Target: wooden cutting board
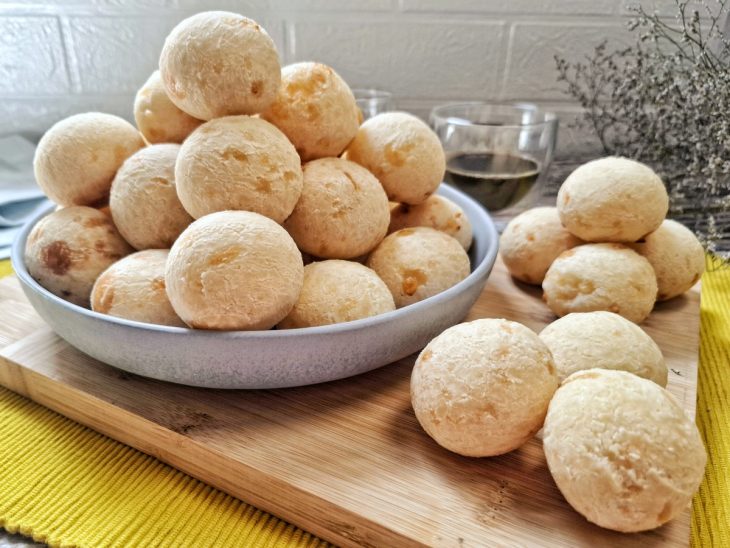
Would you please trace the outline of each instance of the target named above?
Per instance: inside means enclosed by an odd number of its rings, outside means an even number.
[[[0,384],[111,437],[142,450],[202,480],[339,545],[392,546],[498,546],[502,545],[579,546],[687,546],[689,541],[689,508],[673,522],[652,532],[629,535],[610,532],[589,523],[569,507],[554,484],[545,463],[540,440],[536,438],[517,451],[496,458],[466,458],[444,451],[420,429],[409,405],[409,379],[413,357],[358,377],[311,387],[263,391],[229,391],[192,388],[141,378],[105,365],[72,348],[46,327],[24,298],[15,278],[0,281]],[[660,345],[670,368],[669,388],[694,417],[699,320],[699,290],[659,306],[643,326]],[[515,284],[498,261],[485,290],[468,318],[503,317],[521,322],[538,331],[554,318],[540,299],[539,289]]]

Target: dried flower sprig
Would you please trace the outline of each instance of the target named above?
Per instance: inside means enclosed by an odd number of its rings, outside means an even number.
[[[637,5],[628,29],[637,33],[635,45],[609,52],[606,42],[599,45],[584,61],[572,63],[557,56],[558,80],[566,84],[568,93],[585,108],[585,122],[594,130],[606,153],[627,156],[651,165],[664,179],[670,195],[670,214],[695,230],[709,250],[730,256],[730,40],[722,33],[730,0],[717,0],[711,3],[676,0],[676,26]]]

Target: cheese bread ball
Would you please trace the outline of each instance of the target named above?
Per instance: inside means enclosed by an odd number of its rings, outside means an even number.
[[[193,117],[179,109],[169,98],[164,88],[159,70],[155,70],[136,94],[134,105],[134,117],[138,128],[148,143],[182,143],[187,136],[203,122]]]
[[[275,126],[261,119],[247,116],[230,116],[209,121],[194,131],[182,145],[175,168],[175,179],[179,199],[190,215],[197,218],[216,211],[235,210],[253,211],[281,223],[290,215],[301,194],[303,178],[300,160],[293,146]]]
[[[585,241],[600,242],[634,242],[658,228],[668,212],[668,196],[662,180],[652,169],[641,163],[623,157],[608,157],[586,163],[571,173],[560,188],[557,199],[557,206],[562,224],[572,233]]]
[[[402,112],[388,112],[374,116],[363,123],[352,141],[346,150],[346,158],[363,166],[372,172],[379,180],[385,189],[390,200],[413,205],[422,203],[435,192],[442,180],[445,172],[445,157],[440,141],[434,132],[421,120],[410,114]]]
[[[566,230],[562,225],[556,207],[537,207],[526,211],[515,217],[507,224],[500,238],[500,254],[511,275],[520,281],[531,284],[541,284],[550,265],[561,253],[582,243],[582,241]]]
[[[124,238],[136,249],[168,249],[180,234],[193,220],[183,207],[177,195],[174,176],[175,164],[180,148],[178,144],[159,144],[149,146],[139,151],[126,160],[117,173],[112,185],[110,197],[110,208],[115,225]]]
[[[472,241],[472,228],[469,220],[462,208],[450,200],[438,195],[433,195],[419,205],[397,204],[391,208],[391,219],[388,231],[391,233],[401,229],[420,226],[430,227],[443,232],[457,239],[466,251],[470,248]]]
[[[71,116],[58,122],[44,134],[37,146],[34,159],[34,171],[36,180],[43,191],[53,202],[62,205],[97,205],[106,201],[114,175],[125,159],[144,146],[142,136],[128,121],[116,116],[95,111]]]
[[[166,38],[160,57],[159,66],[165,90],[173,103],[189,115],[202,120],[207,120],[228,115],[260,113],[272,103],[276,96],[281,80],[279,57],[273,41],[262,27],[254,21],[236,13],[221,11],[200,12],[180,22]]]
[[[671,299],[687,291],[699,281],[705,268],[705,254],[702,245],[694,234],[687,228],[674,220],[665,220],[658,229],[637,242],[629,245],[637,252],[648,259],[655,271],[658,285],[658,293],[657,300],[661,301]]]
[[[564,252],[552,263],[545,276],[542,286],[544,291],[543,298],[553,312],[560,317],[572,312],[587,312],[601,310],[617,313],[631,321],[639,323],[648,317],[655,303],[657,292],[657,283],[653,268],[646,259],[622,244],[610,243],[582,245]]]
[[[325,158],[306,163],[303,168],[304,182],[300,200],[284,225],[302,250],[317,257],[325,258],[351,259],[367,253],[380,243],[386,234],[390,216],[387,197],[379,182],[370,172],[358,165],[340,158]]]
[[[541,428],[550,400],[559,384],[549,350],[536,334],[522,324],[502,319],[481,319],[451,327],[430,342],[417,358],[412,374],[410,389],[412,405],[419,423],[438,444],[449,450],[466,456],[483,457],[502,454],[516,449],[527,441]]]
[[[595,368],[627,371],[650,380],[665,388],[667,382],[668,370],[663,356],[658,346],[650,336],[634,323],[615,313],[603,311],[581,313],[571,313],[553,322],[544,328],[539,336],[551,351],[560,382],[576,371]]]
[[[294,242],[285,230],[274,221],[256,213],[240,211],[225,211],[208,215],[192,223],[180,236],[171,248],[166,267],[165,278],[168,296],[176,313],[192,328],[227,330],[263,330],[271,328],[286,316],[297,301],[303,282],[303,265],[301,255]]]
[[[286,66],[282,70],[282,83],[275,101],[262,113],[262,117],[277,126],[293,143],[303,162],[319,158],[339,156],[354,137],[359,127],[358,109],[352,92],[344,80],[330,67],[320,63],[302,62]]]
[[[277,327],[285,329],[319,326],[352,321],[385,313],[395,309],[393,299],[387,287],[374,271],[358,263],[340,260],[326,260],[307,265],[304,269],[304,280],[302,290],[296,303],[285,319]]]
[[[27,239],[24,256],[25,264],[30,274],[39,284],[52,293],[68,301],[81,306],[88,307],[90,294],[94,283],[99,274],[112,264],[133,251],[116,229],[111,219],[99,210],[84,206],[68,206],[54,212],[40,220],[32,229]]]
[[[131,254],[114,263],[97,278],[91,293],[91,307],[93,311],[130,320],[169,326],[185,327],[185,324],[174,311],[166,294],[165,281],[165,267],[169,249],[149,249]]]
[[[684,511],[689,504],[703,477],[706,455],[697,427],[670,393],[653,382],[624,371],[592,369],[575,373],[563,382],[551,401],[543,429],[543,445],[550,471],[558,487],[572,507],[590,521],[602,527],[623,532],[637,532],[659,527]]]
[[[440,293],[453,286],[470,274],[470,260],[458,241],[444,233],[428,227],[417,227],[403,229],[388,235],[370,255],[366,264],[376,272],[389,288],[398,308],[409,305]]]

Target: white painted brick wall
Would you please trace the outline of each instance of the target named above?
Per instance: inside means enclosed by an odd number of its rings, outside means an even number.
[[[560,154],[578,154],[597,146],[594,139],[567,127],[580,112],[556,82],[554,55],[583,56],[604,38],[619,47],[630,39],[626,30],[626,0],[148,0],[18,0],[0,3],[0,133],[18,131],[37,135],[62,117],[89,110],[104,110],[132,119],[133,94],[155,67],[165,35],[180,20],[196,12],[209,9],[226,9],[242,13],[260,22],[276,42],[284,63],[300,60],[318,60],[334,66],[353,87],[376,87],[394,91],[398,107],[426,117],[433,105],[454,100],[535,101],[554,109],[561,115]],[[672,0],[646,0],[662,14],[671,14]]]

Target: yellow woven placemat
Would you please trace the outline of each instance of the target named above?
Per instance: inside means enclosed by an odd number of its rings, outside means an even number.
[[[703,482],[693,502],[691,532],[692,546],[730,547],[730,264],[722,264],[719,260],[708,258],[708,268],[702,279],[700,342],[700,358],[698,378],[697,422],[708,450],[708,462]]]
[[[106,546],[175,547],[221,546],[284,547],[325,547],[329,544],[277,518],[203,483],[145,454],[98,433],[6,389],[0,388],[0,525],[12,533],[19,533],[54,546],[100,547]],[[0,261],[0,277],[12,272],[9,261]]]
[[[56,546],[327,546],[324,542],[303,531],[207,485],[151,457],[93,431],[10,391],[0,388],[0,521],[4,528]],[[703,278],[701,317],[701,339],[697,420],[708,448],[709,458],[704,481],[693,503],[692,546],[730,546],[730,304],[730,269],[720,270],[714,262]],[[0,263],[0,273],[9,271],[7,264]]]
[[[0,278],[1,278],[8,275],[13,272],[12,271],[10,260],[4,260],[0,261]]]

